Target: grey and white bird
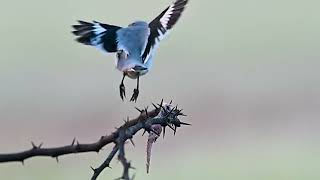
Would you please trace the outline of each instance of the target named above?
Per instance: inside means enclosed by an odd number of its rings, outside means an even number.
[[[107,53],[116,53],[116,68],[124,74],[120,85],[120,96],[122,100],[125,96],[125,91],[124,80],[126,76],[132,79],[137,79],[137,85],[130,100],[136,102],[139,94],[139,77],[146,74],[150,69],[152,65],[154,55],[159,43],[176,23],[180,17],[188,1],[189,0],[176,0],[159,15],[149,23],[142,21],[137,21],[130,24],[126,27],[121,27],[113,25],[101,23],[96,21],[91,22],[79,21],[79,25],[73,25],[74,30],[72,34],[78,36],[76,40],[80,43],[95,47]]]

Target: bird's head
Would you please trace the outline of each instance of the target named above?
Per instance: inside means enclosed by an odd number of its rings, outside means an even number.
[[[136,21],[134,22],[128,25],[130,26],[128,27],[132,26],[130,27],[135,26],[143,26],[148,27],[148,23],[147,23],[143,21]]]

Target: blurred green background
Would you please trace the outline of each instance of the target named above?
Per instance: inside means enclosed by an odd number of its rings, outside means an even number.
[[[131,172],[136,174],[136,179],[182,179],[186,180],[203,179],[234,180],[320,180],[320,121],[320,71],[320,20],[319,1],[313,0],[300,1],[296,0],[241,0],[191,0],[182,18],[172,32],[161,44],[157,52],[152,71],[141,79],[141,93],[137,104],[120,101],[118,89],[122,74],[114,68],[114,56],[106,56],[95,49],[75,43],[70,27],[79,19],[89,21],[94,20],[124,26],[135,20],[151,20],[161,12],[172,1],[148,0],[122,1],[98,0],[90,1],[60,0],[51,1],[45,0],[20,1],[14,0],[1,0],[0,17],[0,153],[13,152],[30,148],[30,140],[48,147],[64,145],[70,143],[75,136],[82,143],[96,141],[100,136],[111,132],[122,123],[122,118],[138,116],[133,106],[143,107],[159,101],[163,98],[168,101],[172,99],[183,108],[188,117],[182,120],[192,123],[192,127],[181,128],[175,137],[169,132],[164,141],[161,137],[154,147],[150,175],[145,172],[145,149],[146,137],[135,136],[136,147],[127,144],[128,157],[137,169]],[[0,164],[0,179],[21,180],[55,180],[59,179],[80,180],[88,180],[92,174],[90,166],[98,167],[112,147],[108,146],[99,154],[91,153],[61,157],[59,165],[51,158],[36,158],[25,161],[25,167],[18,163]],[[113,170],[106,169],[99,179],[116,179],[122,172],[122,165],[115,160],[111,163]],[[131,95],[136,81],[127,80],[127,94]]]

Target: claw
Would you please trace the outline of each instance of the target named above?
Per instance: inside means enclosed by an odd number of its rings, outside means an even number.
[[[134,92],[130,100],[132,102],[136,102],[139,94],[139,90],[138,89],[134,89]]]
[[[123,101],[126,96],[125,92],[125,88],[124,84],[120,84],[120,88],[119,86],[120,90],[120,96]]]

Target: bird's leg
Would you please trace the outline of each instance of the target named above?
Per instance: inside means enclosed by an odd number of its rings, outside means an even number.
[[[126,75],[127,74],[123,73],[123,77],[119,88],[120,88],[120,96],[123,101],[124,97],[126,97],[125,92],[124,80]]]
[[[136,90],[135,88],[132,96],[130,100],[130,101],[134,102],[132,101],[136,102],[139,94],[139,75],[137,78],[137,85]]]

